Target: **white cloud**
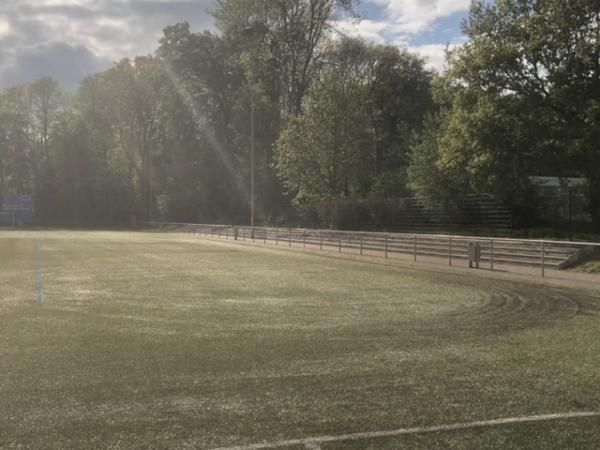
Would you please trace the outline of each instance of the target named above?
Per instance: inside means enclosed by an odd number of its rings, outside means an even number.
[[[427,67],[440,71],[445,70],[445,51],[447,47],[451,49],[463,44],[465,40],[464,36],[456,38],[449,43],[442,42],[423,45],[416,45],[412,43],[416,37],[425,32],[431,32],[435,27],[437,20],[468,10],[471,0],[367,0],[365,1],[384,9],[383,19],[377,20],[364,19],[357,21],[345,18],[336,22],[335,28],[344,34],[355,37],[359,36],[373,43],[392,45],[405,48],[422,56],[427,62]],[[448,33],[449,29],[443,32]]]
[[[409,47],[408,50],[419,55],[426,60],[426,67],[439,71],[437,72],[442,72],[446,69],[445,52],[447,48],[455,48],[458,44],[454,44],[449,46],[442,44],[429,44],[419,46]]]
[[[459,36],[444,44],[435,44],[417,45],[409,46],[408,50],[420,55],[426,62],[426,66],[439,72],[444,72],[447,68],[445,54],[447,50],[452,51],[462,46],[469,41],[466,36]]]
[[[10,33],[10,25],[8,21],[5,17],[0,16],[0,39],[1,39],[6,36]]]
[[[383,44],[387,41],[384,36],[388,24],[384,22],[380,22],[364,19],[360,21],[357,21],[345,19],[336,22],[335,29],[345,35],[353,37],[361,37],[369,41],[379,44]]]
[[[408,43],[408,39],[395,24],[383,21],[376,21],[365,19],[359,21],[348,19],[340,20],[335,23],[335,29],[347,36],[356,37],[361,37],[370,42],[378,44],[390,44],[400,46],[406,46]]]
[[[42,72],[42,64],[52,64],[51,54],[67,55],[82,54],[87,58],[86,68],[104,67],[112,61],[141,54],[150,54],[156,49],[163,27],[182,21],[188,21],[193,30],[211,29],[214,25],[208,12],[216,6],[216,0],[0,0],[0,90],[9,83],[20,82],[20,77],[24,75],[23,67],[36,67]],[[339,21],[336,26],[343,33],[354,36],[361,36],[372,42],[412,48],[428,58],[432,67],[441,68],[444,43],[420,46],[414,45],[415,37],[435,26],[437,20],[468,8],[470,0],[363,0],[363,4],[370,4],[382,8],[383,15],[357,22],[347,19]],[[64,57],[63,61],[73,73],[79,74],[78,62]],[[48,66],[47,71],[57,75],[63,74]],[[71,78],[57,81],[71,82]]]
[[[380,6],[384,8],[388,22],[393,23],[397,30],[413,35],[425,31],[438,20],[468,9],[472,0],[369,0],[369,2]]]
[[[36,68],[35,73],[42,72],[62,77],[58,82],[71,83],[72,77],[66,77],[67,71],[57,71],[52,66],[51,54],[65,55],[72,54],[86,55],[86,68],[106,67],[112,61],[143,54],[153,53],[165,27],[179,22],[188,21],[193,31],[213,28],[213,20],[208,11],[214,8],[216,0],[0,0],[0,89],[12,83],[26,81],[22,67]],[[67,64],[76,75],[81,73],[77,60],[62,59],[61,64]],[[49,64],[45,72],[41,64]]]

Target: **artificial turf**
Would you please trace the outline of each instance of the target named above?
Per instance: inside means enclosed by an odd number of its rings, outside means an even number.
[[[572,411],[600,411],[600,289],[563,287],[535,282],[468,275],[439,269],[426,271],[209,241],[172,234],[111,232],[0,232],[0,448],[173,448],[211,448],[259,442]],[[539,448],[600,448],[600,417],[476,430],[326,444],[322,449]],[[45,304],[36,304],[34,266],[36,241],[41,245]]]

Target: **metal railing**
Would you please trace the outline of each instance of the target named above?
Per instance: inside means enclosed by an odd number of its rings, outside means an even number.
[[[176,231],[195,234],[209,238],[217,238],[283,246],[309,248],[340,253],[350,253],[362,256],[380,256],[387,259],[403,255],[417,261],[424,259],[436,262],[447,261],[448,265],[475,263],[481,269],[497,270],[499,266],[506,268],[511,266],[531,267],[538,268],[543,278],[547,269],[563,269],[575,265],[582,255],[592,253],[600,255],[600,243],[542,240],[535,240],[427,234],[367,232],[290,228],[236,226],[203,224],[152,222],[149,226],[166,231]],[[474,262],[469,248],[478,245],[478,259]]]

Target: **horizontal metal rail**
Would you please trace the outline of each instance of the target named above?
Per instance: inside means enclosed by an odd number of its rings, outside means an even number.
[[[484,237],[448,235],[346,231],[273,227],[257,227],[205,224],[158,222],[150,222],[149,226],[168,231],[178,231],[200,235],[207,237],[256,242],[292,247],[313,248],[360,255],[392,257],[399,255],[411,256],[416,262],[421,258],[437,258],[446,260],[450,266],[457,261],[474,262],[470,260],[471,245],[477,244],[479,252],[477,266],[496,270],[498,265],[535,267],[540,269],[541,276],[545,276],[546,269],[558,269],[563,267],[569,259],[585,249],[600,252],[600,243]]]

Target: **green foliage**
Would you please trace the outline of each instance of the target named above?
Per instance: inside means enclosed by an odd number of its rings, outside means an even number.
[[[292,120],[284,131],[278,144],[277,167],[282,178],[296,200],[302,202],[365,194],[371,172],[367,169],[373,168],[372,157],[372,146],[373,140],[369,130],[365,125],[368,120],[368,112],[365,107],[368,100],[366,87],[361,85],[359,80],[350,78],[342,81],[340,75],[347,72],[347,67],[342,66],[337,70],[327,75],[314,86],[303,105],[303,114]]]
[[[410,156],[409,144],[413,134],[420,129],[423,115],[431,108],[430,75],[423,67],[423,62],[414,56],[390,47],[368,45],[359,40],[344,39],[331,45],[326,53],[319,77],[303,103],[302,114],[287,125],[278,144],[277,167],[284,183],[296,200],[301,203],[350,197],[387,197],[406,194],[406,172]]]
[[[337,12],[353,13],[356,0],[219,0],[214,15],[225,40],[237,55],[239,61],[249,75],[264,86],[274,101],[278,102],[284,115],[296,116],[300,113],[302,101],[307,92],[316,73],[323,43],[327,38],[331,21]]]
[[[426,71],[421,59],[405,51],[399,51],[395,47],[375,46],[370,49],[372,61],[372,71],[370,84],[372,126],[376,139],[376,170],[378,175],[384,175],[389,171],[393,177],[395,172],[405,170],[411,157],[409,147],[413,133],[420,131],[425,114],[433,110],[433,102],[431,96],[431,74]],[[381,195],[399,195],[391,191],[383,190]]]
[[[283,216],[289,203],[332,202],[344,199],[389,199],[407,196],[440,199],[471,193],[493,193],[523,217],[532,212],[529,176],[586,177],[590,212],[600,224],[600,43],[600,4],[594,0],[517,0],[475,1],[464,27],[469,42],[448,54],[449,72],[435,78],[417,56],[393,47],[367,44],[357,39],[343,39],[331,31],[334,18],[357,15],[356,0],[218,0],[214,14],[219,33],[192,33],[187,23],[167,27],[155,55],[120,61],[107,71],[86,78],[75,95],[66,94],[56,82],[47,78],[0,92],[0,192],[34,192],[40,221],[69,224],[124,224],[154,218],[179,221],[246,222],[249,214],[250,153],[251,141],[250,110],[255,110],[255,165],[258,220]]]
[[[415,138],[412,146],[411,160],[408,172],[409,185],[412,191],[423,200],[432,199],[442,199],[456,195],[467,190],[468,179],[456,169],[453,177],[441,164],[440,138],[446,130],[448,118],[444,113],[431,114],[425,119],[422,132]]]
[[[1,93],[0,102],[0,191],[35,192],[38,219],[47,223],[84,225],[137,223],[150,219],[214,222],[245,222],[248,218],[250,165],[250,110],[255,108],[255,158],[257,210],[259,218],[280,217],[292,198],[300,202],[353,197],[392,197],[406,194],[411,138],[420,130],[423,116],[432,109],[430,75],[419,58],[394,48],[368,45],[358,40],[333,38],[331,21],[340,15],[355,16],[356,0],[220,0],[214,13],[220,34],[191,32],[186,22],[167,27],[155,55],[122,60],[106,71],[86,78],[72,99],[53,80],[45,79]]]
[[[466,172],[470,181],[470,189],[492,191],[502,198],[523,206],[526,202],[528,187],[527,177],[532,175],[569,176],[586,176],[594,186],[600,178],[600,164],[598,99],[600,95],[600,46],[598,42],[600,4],[593,0],[564,1],[560,0],[499,0],[491,4],[481,1],[474,2],[464,29],[470,41],[449,55],[450,70],[446,76],[446,85],[450,87],[453,98],[448,126],[441,141],[440,166],[449,173]],[[600,204],[598,193],[594,192],[595,204]],[[600,209],[593,212],[600,217]]]

